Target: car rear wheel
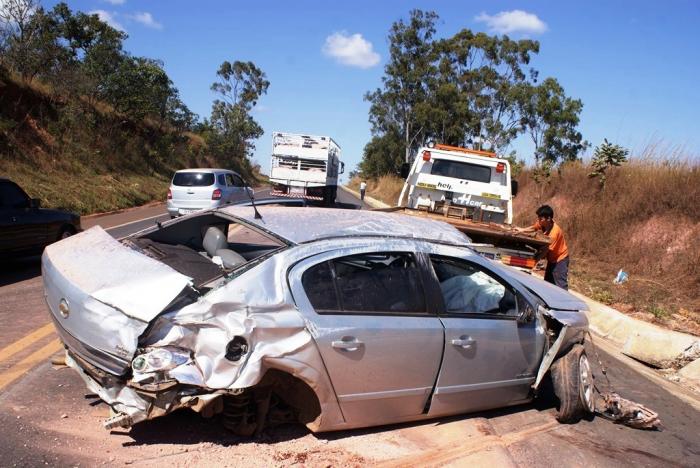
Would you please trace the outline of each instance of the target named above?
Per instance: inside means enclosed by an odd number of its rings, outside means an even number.
[[[75,234],[76,230],[71,226],[64,226],[61,230],[57,239],[59,241],[67,238]]]
[[[593,412],[595,408],[595,402],[592,372],[583,346],[577,343],[569,352],[554,363],[551,370],[552,380],[555,394],[559,400],[559,407],[557,415],[557,420],[563,423],[577,423],[585,413]]]

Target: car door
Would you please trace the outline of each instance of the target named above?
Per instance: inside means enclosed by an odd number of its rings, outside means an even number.
[[[354,425],[371,425],[415,418],[423,414],[436,379],[443,348],[443,327],[426,300],[416,255],[412,253],[364,248],[315,256],[300,263],[290,272],[290,283],[295,301],[306,318],[330,378],[346,421]]]
[[[245,190],[245,184],[240,176],[231,173],[231,177],[233,185],[233,195],[232,193],[233,200],[231,201],[237,202],[241,201],[248,200],[248,196]]]
[[[10,181],[0,181],[0,252],[25,252],[39,250],[46,244],[47,225],[41,218],[39,210],[30,207],[30,200],[26,193],[17,185]]]
[[[445,347],[443,359],[429,414],[435,416],[480,410],[515,404],[528,400],[530,387],[535,378],[543,346],[543,338],[536,328],[536,322],[518,323],[518,302],[522,308],[521,298],[513,286],[487,267],[487,261],[477,258],[467,259],[448,256],[430,255],[434,283],[440,291],[439,296],[442,300],[440,316],[445,329]]]

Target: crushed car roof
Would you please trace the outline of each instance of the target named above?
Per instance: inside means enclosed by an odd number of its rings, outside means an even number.
[[[271,206],[265,206],[258,209],[263,219],[255,219],[253,207],[230,206],[217,211],[241,218],[250,223],[272,232],[294,243],[304,243],[326,238],[368,236],[397,237],[408,237],[455,245],[463,245],[470,242],[468,237],[447,223],[399,214],[358,210],[350,210],[306,207],[302,208]]]

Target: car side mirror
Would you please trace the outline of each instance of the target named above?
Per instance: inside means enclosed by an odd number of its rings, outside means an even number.
[[[408,177],[410,170],[410,164],[408,163],[403,163],[401,166],[400,173],[401,177],[405,179],[406,178]]]
[[[518,309],[517,323],[522,324],[529,323],[534,319],[535,315],[535,309],[520,293],[516,293],[516,301]]]
[[[342,162],[340,164],[340,172],[338,173],[343,174],[345,169],[345,164],[346,163]]]
[[[39,209],[41,205],[41,200],[39,199],[34,198],[29,200],[29,205],[27,206],[31,209]]]
[[[517,195],[518,191],[518,181],[516,180],[511,180],[511,188],[512,196],[514,197]]]

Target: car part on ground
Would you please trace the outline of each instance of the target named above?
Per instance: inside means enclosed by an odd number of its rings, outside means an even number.
[[[633,428],[639,429],[658,430],[662,425],[657,413],[642,405],[621,397],[616,393],[605,393],[600,395],[601,404],[599,404],[598,414],[617,423],[626,425]]]
[[[155,226],[117,242],[97,227],[49,248],[42,259],[47,300],[57,331],[68,348],[66,363],[79,372],[89,389],[110,405],[114,413],[104,427],[126,427],[187,407],[207,416],[224,412],[226,425],[241,433],[259,433],[265,426],[295,418],[315,432],[419,420],[528,402],[552,362],[583,342],[587,324],[583,303],[557,287],[486,260],[467,247],[467,237],[447,224],[387,213],[265,206],[259,220],[251,207],[233,207],[203,212]],[[215,261],[220,250],[231,250],[245,260],[232,266]],[[212,228],[226,241],[204,242]]]

